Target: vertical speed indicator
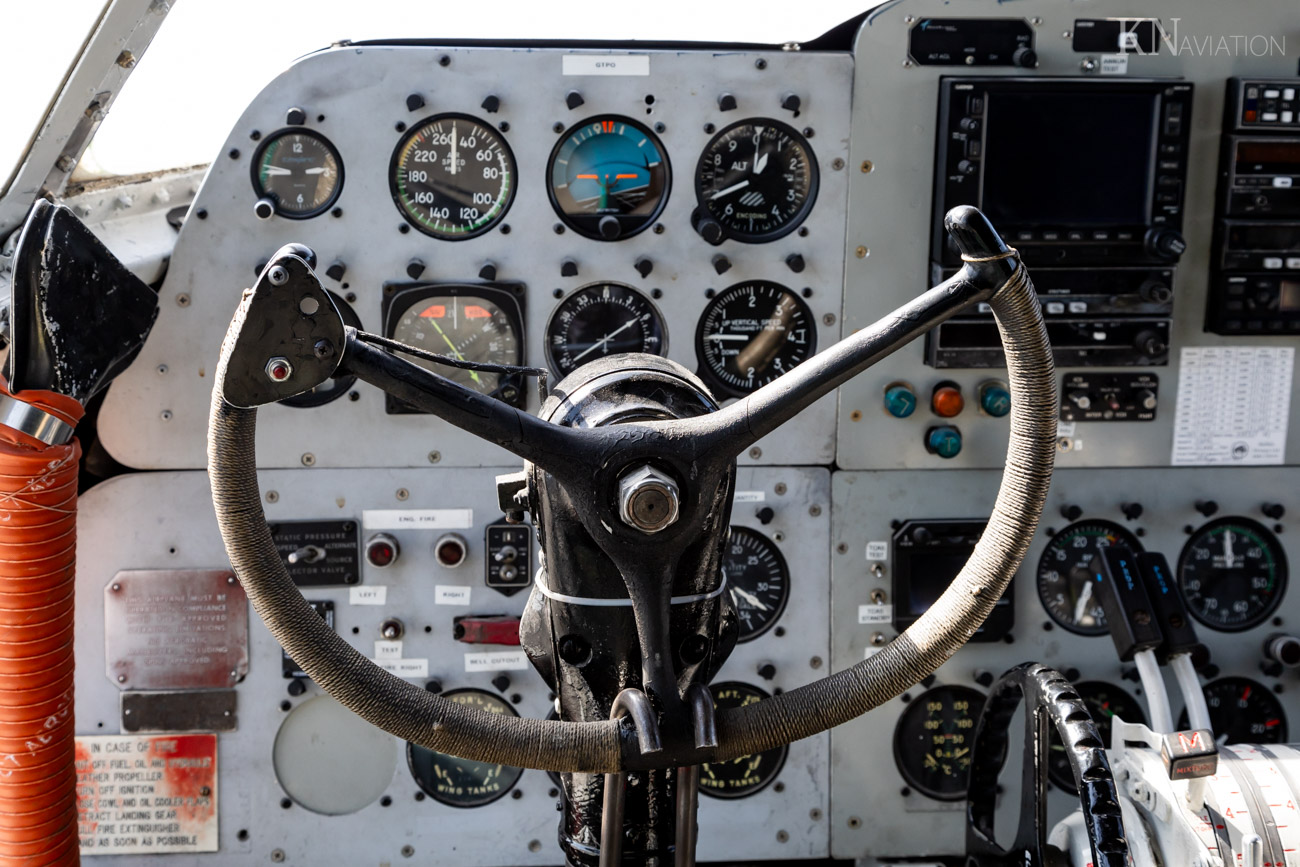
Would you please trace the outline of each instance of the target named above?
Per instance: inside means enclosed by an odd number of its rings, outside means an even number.
[[[729,287],[711,300],[704,310],[696,334],[696,348],[703,370],[720,390],[737,397],[750,393],[797,366],[816,351],[817,334],[812,314],[806,303],[793,291],[777,283],[764,280],[752,280]]]
[[[410,224],[427,235],[446,240],[462,240],[480,235],[494,227],[506,214],[514,197],[516,186],[516,168],[513,155],[503,138],[490,126],[470,116],[458,114],[440,114],[418,123],[403,137],[393,155],[390,166],[390,186],[394,202]]]

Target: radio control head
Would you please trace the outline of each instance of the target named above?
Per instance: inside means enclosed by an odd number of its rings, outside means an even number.
[[[1172,290],[1165,282],[1153,279],[1143,282],[1139,288],[1139,296],[1146,302],[1159,304],[1167,304],[1172,298]]]

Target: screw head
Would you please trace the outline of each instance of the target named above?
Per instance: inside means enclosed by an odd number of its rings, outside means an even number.
[[[642,466],[626,474],[620,481],[619,495],[620,516],[624,523],[648,534],[660,532],[677,521],[680,509],[680,491],[674,480],[651,466]]]
[[[283,382],[287,380],[292,376],[293,368],[291,364],[287,358],[280,356],[269,359],[265,367],[265,375],[273,382]]]
[[[287,269],[280,265],[273,265],[267,273],[267,277],[270,283],[274,286],[281,286],[288,282],[289,276]]]

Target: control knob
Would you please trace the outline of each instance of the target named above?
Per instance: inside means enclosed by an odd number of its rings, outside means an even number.
[[[691,214],[691,226],[707,243],[716,246],[720,245],[724,239],[724,231],[721,224],[701,208],[696,208]]]
[[[1167,228],[1154,228],[1147,233],[1145,240],[1145,246],[1148,253],[1156,258],[1168,261],[1177,261],[1186,250],[1187,244],[1181,233],[1173,229]]]
[[[1026,46],[1022,46],[1014,51],[1012,57],[1012,61],[1015,66],[1023,68],[1037,68],[1038,64],[1038,56],[1036,52],[1033,48]]]
[[[1164,354],[1168,349],[1168,345],[1158,332],[1148,329],[1139,332],[1134,341],[1134,348],[1145,357],[1156,357]]]

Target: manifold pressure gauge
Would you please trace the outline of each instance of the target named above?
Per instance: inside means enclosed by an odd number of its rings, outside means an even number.
[[[1046,611],[1057,624],[1076,634],[1095,636],[1108,634],[1108,627],[1100,599],[1095,592],[1095,582],[1089,566],[1094,556],[1107,546],[1122,545],[1137,553],[1143,551],[1142,545],[1134,535],[1121,526],[1106,520],[1086,520],[1069,525],[1052,537],[1040,557],[1036,579],[1039,597]]]
[[[252,165],[252,182],[259,201],[259,216],[268,217],[273,213],[292,219],[304,219],[316,216],[329,209],[337,199],[343,184],[343,163],[335,147],[321,135],[292,127],[269,135],[259,148]]]
[[[408,222],[425,234],[445,240],[463,240],[488,232],[503,219],[515,195],[516,173],[514,157],[502,136],[489,125],[466,115],[441,113],[418,123],[402,138],[392,157],[390,168],[390,186],[394,201]]]
[[[696,348],[704,371],[713,384],[733,396],[746,395],[792,369],[816,352],[817,334],[812,314],[806,303],[793,291],[777,283],[764,280],[752,280],[733,285],[712,299],[703,312],[696,334]]]
[[[516,784],[523,772],[521,768],[464,759],[432,751],[412,743],[407,743],[407,758],[410,771],[419,788],[439,803],[454,807],[467,808],[484,806],[501,798]],[[489,713],[519,716],[513,707],[500,697],[479,689],[460,689],[443,693],[442,697],[459,704]]]
[[[1223,631],[1241,631],[1257,626],[1268,618],[1280,603],[1287,584],[1287,562],[1280,542],[1270,531],[1256,521],[1242,517],[1225,517],[1208,523],[1195,532],[1185,545],[1178,562],[1177,581],[1190,614],[1206,626]]]
[[[738,121],[719,132],[707,145],[698,164],[695,181],[699,210],[695,216],[696,227],[707,240],[719,234],[744,243],[759,243],[777,239],[796,229],[812,209],[818,189],[818,171],[814,154],[806,139],[786,124],[766,117]],[[709,231],[703,223],[709,219],[722,229]]]
[[[729,591],[740,625],[739,642],[746,642],[755,639],[769,630],[782,614],[790,595],[789,572],[785,559],[778,548],[767,536],[746,527],[733,526],[723,554],[723,565]]]
[[[768,786],[780,773],[788,752],[788,744],[767,751],[722,762],[710,762],[702,765],[700,771],[700,790],[703,794],[722,799],[737,799],[754,795]],[[723,682],[710,685],[716,710],[732,709],[750,705],[769,698],[768,694],[757,687],[741,682]]]

